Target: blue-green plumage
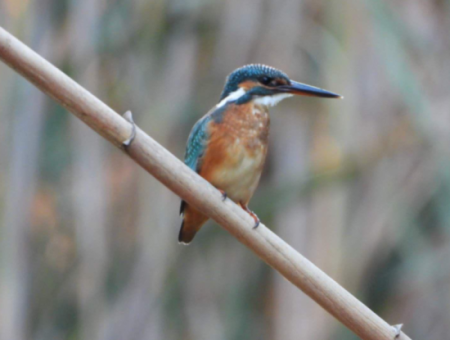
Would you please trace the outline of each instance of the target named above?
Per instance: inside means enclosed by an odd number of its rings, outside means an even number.
[[[235,70],[227,77],[226,84],[223,91],[221,95],[221,100],[228,96],[231,93],[237,90],[240,83],[247,80],[263,81],[263,78],[269,79],[286,79],[284,80],[289,81],[288,77],[285,73],[281,71],[266,65],[258,64],[250,64]]]
[[[185,155],[184,162],[187,166],[198,173],[200,170],[201,162],[201,158],[205,151],[209,135],[208,130],[208,125],[212,118],[210,114],[208,114],[205,116],[196,123],[192,129],[188,139]],[[183,213],[186,204],[184,200],[182,200],[180,208],[180,214]]]
[[[226,109],[230,103],[227,103],[221,107],[216,107],[208,113],[195,124],[190,133],[187,144],[184,161],[186,165],[190,167],[193,171],[199,172],[201,164],[201,158],[205,151],[205,150],[209,136],[208,127],[211,122],[218,123],[222,121],[223,114]]]
[[[207,146],[209,135],[208,127],[211,122],[218,123],[222,121],[223,114],[229,104],[227,103],[221,107],[216,107],[208,113],[195,124],[190,133],[188,140],[184,159],[184,163],[194,171],[198,173],[200,172],[202,155],[204,155]],[[181,201],[180,214],[183,213],[185,206],[185,201]]]
[[[193,170],[197,172],[199,171],[199,160],[204,153],[207,142],[208,136],[208,132],[207,130],[211,117],[207,115],[197,122],[194,126],[192,130],[188,139],[185,156],[184,163],[188,166]]]

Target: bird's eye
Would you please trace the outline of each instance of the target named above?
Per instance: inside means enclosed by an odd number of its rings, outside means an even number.
[[[270,77],[264,76],[260,78],[260,82],[265,85],[269,85],[272,81],[272,79]]]

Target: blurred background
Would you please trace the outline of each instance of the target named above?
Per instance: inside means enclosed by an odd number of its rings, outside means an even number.
[[[218,101],[227,74],[245,63],[265,63],[284,70],[293,79],[341,93],[345,100],[322,100],[304,97],[287,100],[271,111],[272,123],[269,156],[260,186],[250,206],[273,230],[391,324],[405,323],[405,332],[415,339],[447,339],[450,331],[450,0],[379,1],[251,0],[0,0],[0,24],[119,112],[131,109],[139,126],[181,159],[191,126]],[[213,222],[207,224],[188,248],[177,244],[179,198],[58,105],[0,63],[0,335],[2,340],[228,339],[356,339],[356,337]]]

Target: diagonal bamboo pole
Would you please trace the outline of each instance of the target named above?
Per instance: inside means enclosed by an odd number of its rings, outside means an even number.
[[[222,201],[222,194],[202,178],[192,171],[173,155],[141,130],[137,128],[135,141],[126,150],[131,158],[175,193],[213,219],[287,279],[308,295],[347,327],[364,340],[408,340],[408,336],[387,323],[327,275],[262,224],[257,229],[253,229],[254,221],[250,216],[230,200]],[[123,141],[127,140],[132,132],[132,125],[101,101],[66,75],[0,27],[0,59],[66,108],[105,138],[118,147],[122,147]]]

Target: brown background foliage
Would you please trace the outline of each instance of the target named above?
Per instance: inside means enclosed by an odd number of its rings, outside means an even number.
[[[250,207],[283,238],[392,324],[405,322],[405,331],[414,339],[447,339],[450,332],[450,150],[450,0],[375,1],[257,0],[0,0],[0,24],[121,113],[131,108],[140,127],[182,159],[187,136],[194,122],[217,102],[227,73],[246,63],[266,63],[286,71],[293,79],[344,94],[345,101],[294,98],[273,109],[269,156],[262,181]],[[4,65],[0,65],[0,335],[5,340],[40,339],[354,339],[354,337],[307,297],[275,273],[213,222],[204,228],[189,248],[177,245],[179,199],[120,153]]]

